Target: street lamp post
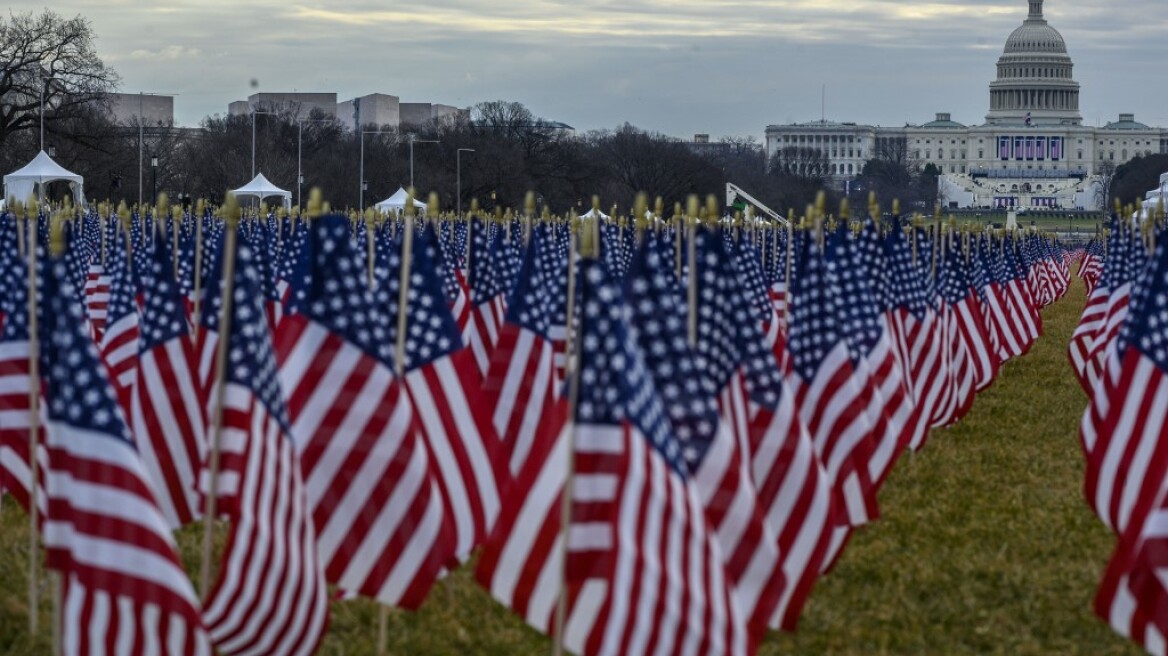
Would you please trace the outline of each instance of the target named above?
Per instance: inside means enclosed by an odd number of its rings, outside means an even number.
[[[144,147],[144,95],[170,95],[157,92],[139,92],[139,112],[137,119],[139,125],[138,154],[139,173],[138,180],[138,205],[141,206],[143,202]]]
[[[304,178],[302,170],[302,131],[304,122],[317,123],[324,123],[331,122],[331,119],[298,119],[298,129],[297,172],[297,206],[301,206],[301,195]]]
[[[251,178],[254,179],[256,174],[256,119],[256,115],[270,115],[274,116],[279,115],[275,112],[270,112],[258,111],[253,108],[251,112],[252,120],[252,132],[251,155]]]
[[[157,154],[151,154],[152,180],[152,199],[157,199],[157,176],[158,158]]]
[[[411,134],[409,139],[410,151],[410,187],[414,189],[414,143],[441,143],[436,140],[420,140],[416,139],[415,135]]]
[[[364,193],[367,187],[367,182],[364,175],[364,136],[367,134],[383,134],[383,130],[375,130],[371,131],[360,131],[360,159],[359,174],[360,188],[359,211],[363,213],[364,207]]]
[[[457,181],[456,196],[456,206],[457,216],[461,219],[461,167],[460,160],[462,152],[475,152],[475,149],[465,148],[459,148],[456,152],[456,177]]]

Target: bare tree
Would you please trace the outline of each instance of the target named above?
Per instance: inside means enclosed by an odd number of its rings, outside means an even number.
[[[40,121],[41,94],[43,90],[45,113],[44,120],[46,132],[54,132],[67,121],[93,112],[95,108],[119,82],[117,74],[100,59],[94,46],[94,36],[88,21],[80,16],[68,19],[46,8],[41,14],[26,13],[10,15],[7,20],[0,19],[0,144],[4,144],[8,137],[20,131],[37,129]]]
[[[1097,206],[1105,213],[1110,211],[1112,202],[1111,193],[1117,170],[1117,166],[1113,160],[1102,160],[1095,168],[1095,174],[1097,177],[1098,183],[1095,189],[1095,201]]]

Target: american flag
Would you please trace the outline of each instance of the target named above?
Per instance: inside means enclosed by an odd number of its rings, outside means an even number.
[[[893,334],[920,419],[913,427],[908,445],[916,451],[922,448],[928,436],[928,431],[948,392],[948,380],[945,373],[940,339],[938,333],[938,318],[928,286],[928,275],[913,261],[912,250],[898,221],[884,241],[885,257],[889,270],[888,300],[891,304],[885,312]]]
[[[733,396],[745,407],[745,391],[736,353],[728,375],[716,382],[711,366],[703,372],[687,340],[686,323],[687,308],[672,267],[665,263],[659,238],[647,234],[632,262],[625,284],[632,330],[654,385],[660,395],[671,428],[683,451],[691,482],[699,495],[708,523],[724,558],[727,575],[757,640],[762,638],[768,628],[780,628],[778,605],[788,583],[782,570],[778,536],[764,523],[763,509],[759,504],[749,468],[751,454],[749,432],[737,437],[719,414],[718,396]],[[722,267],[707,267],[703,273],[701,308],[733,302],[734,296],[719,295],[715,290]],[[727,256],[714,264],[730,264]],[[702,338],[720,339],[729,335],[710,336]],[[777,366],[770,360],[769,367],[777,373]]]
[[[500,508],[500,491],[507,483],[507,469],[500,442],[491,421],[491,413],[480,388],[481,380],[473,352],[463,344],[443,292],[442,280],[433,263],[437,247],[433,232],[425,229],[417,234],[411,259],[407,308],[398,308],[401,279],[401,241],[396,242],[387,257],[383,284],[390,317],[390,343],[397,343],[397,313],[408,312],[405,342],[405,381],[409,396],[436,468],[449,514],[455,523],[457,546],[455,554],[460,561],[468,557],[472,549],[483,541],[493,525]]]
[[[826,241],[826,256],[827,273],[838,294],[838,317],[847,339],[849,355],[862,387],[866,413],[872,425],[873,450],[867,474],[878,489],[883,483],[921,418],[912,399],[886,320],[881,313],[867,279],[862,273],[867,268],[862,260],[861,243],[851,238],[845,225],[841,225]],[[875,234],[863,233],[859,240],[872,239]],[[875,240],[867,242],[875,247]]]
[[[1160,244],[1151,267],[1145,269],[1137,283],[1124,285],[1132,289],[1130,305],[1125,305],[1125,319],[1117,337],[1107,350],[1105,372],[1081,421],[1080,433],[1086,455],[1085,492],[1089,503],[1103,522],[1122,537],[1131,526],[1140,526],[1152,505],[1168,471],[1168,442],[1165,430],[1168,407],[1164,400],[1168,394],[1168,357],[1165,353],[1166,335],[1162,321],[1168,314],[1168,298],[1161,291],[1168,265],[1168,250]]]
[[[1123,371],[1114,382],[1109,378],[1097,395],[1110,399],[1100,444],[1088,463],[1089,471],[1101,459],[1096,507],[1120,537],[1118,547],[1112,558],[1096,599],[1096,612],[1110,623],[1114,630],[1142,644],[1151,654],[1164,654],[1167,648],[1168,625],[1164,611],[1168,598],[1168,516],[1166,475],[1168,471],[1168,351],[1168,296],[1162,292],[1168,269],[1168,250],[1161,241],[1150,265],[1133,291],[1128,318],[1115,345]]]
[[[257,270],[255,248],[242,233],[236,250],[229,334],[220,334],[223,297],[219,284],[210,287],[203,322],[211,347],[220,339],[228,340],[222,391],[217,382],[209,388],[210,399],[222,398],[221,465],[216,490],[220,513],[232,522],[218,577],[206,599],[204,617],[217,650],[222,654],[312,654],[327,625],[328,597],[322,566],[317,556],[316,535],[298,458],[292,441],[265,312],[262,281]]]
[[[507,454],[511,475],[518,475],[537,443],[554,439],[567,419],[566,402],[559,398],[553,351],[549,331],[554,313],[550,288],[559,283],[563,273],[562,260],[548,227],[541,225],[533,229],[527,255],[507,307],[506,318],[501,330],[499,342],[491,357],[491,365],[483,386],[487,405],[494,408],[492,422]]]
[[[123,245],[124,235],[115,241],[115,247],[110,253],[107,262],[111,283],[111,296],[108,310],[106,328],[103,334],[100,350],[123,409],[129,409],[130,391],[135,380],[138,357],[140,329],[138,304],[136,299],[139,289],[137,281],[139,277],[129,271],[128,254]],[[141,267],[148,267],[150,261],[146,260],[141,262]],[[146,247],[141,247],[139,251],[146,254]]]
[[[1089,396],[1099,383],[1099,367],[1090,359],[1101,330],[1106,323],[1110,292],[1107,282],[1107,276],[1102,276],[1102,282],[1094,285],[1088,284],[1088,299],[1072,337],[1068,349],[1068,356],[1076,376],[1084,390]],[[1093,258],[1089,253],[1086,258]],[[1085,258],[1083,266],[1087,267]]]
[[[490,365],[490,354],[498,342],[500,328],[503,322],[506,309],[506,296],[509,292],[504,252],[498,228],[492,233],[493,224],[485,224],[472,220],[469,271],[470,305],[470,320],[462,332],[463,339],[473,354],[480,376],[485,376]]]
[[[590,260],[583,268],[579,385],[574,442],[575,476],[572,482],[572,519],[567,531],[566,581],[574,599],[563,639],[570,649],[584,653],[664,653],[689,649],[702,654],[746,653],[750,649],[748,625],[723,566],[725,559],[705,517],[689,463],[698,445],[682,443],[672,430],[645,363],[629,329],[625,301],[600,262]]]
[[[82,310],[73,297],[62,262],[56,262],[46,279],[45,294],[47,298],[45,355],[49,422],[46,432],[49,467],[44,480],[48,500],[43,532],[47,566],[63,573],[62,644],[63,653],[159,654],[163,653],[212,654],[210,641],[203,627],[194,590],[179,561],[173,537],[157,505],[122,414],[94,347],[85,331]]]
[[[950,378],[950,390],[949,401],[939,422],[943,425],[951,425],[965,416],[973,406],[976,393],[976,365],[971,343],[967,338],[968,330],[963,330],[963,314],[968,314],[969,295],[964,268],[957,258],[957,252],[949,237],[942,235],[938,260],[938,289],[940,300],[939,318],[943,325],[945,338],[942,347],[948,351],[948,374]]]
[[[812,236],[805,235],[801,247],[800,268],[792,289],[791,322],[789,329],[790,379],[796,395],[795,404],[811,435],[818,454],[826,469],[837,503],[836,529],[828,562],[832,563],[841,551],[850,526],[858,528],[877,516],[875,484],[869,473],[870,461],[875,449],[872,437],[873,427],[866,413],[862,384],[853,367],[848,344],[838,320],[837,298],[829,282],[823,256]]]
[[[1004,361],[1020,356],[1027,352],[1033,343],[1019,309],[1013,276],[1008,264],[1005,251],[1007,244],[1004,238],[998,245],[990,244],[985,245],[990,283],[987,293],[990,321],[998,337],[1000,359]]]
[[[365,253],[351,244],[348,219],[337,214],[313,220],[306,245],[311,265],[310,280],[296,313],[286,314],[275,337],[281,389],[287,390],[292,435],[300,455],[307,497],[317,535],[317,549],[328,581],[389,605],[417,608],[454,552],[453,527],[444,510],[442,497],[402,382],[394,377],[389,317],[368,288]]]
[[[200,515],[197,487],[197,474],[206,454],[206,403],[196,373],[196,360],[184,306],[184,297],[173,277],[173,262],[168,241],[159,239],[151,249],[152,255],[143,276],[145,285],[136,381],[132,388],[130,419],[136,441],[160,507],[172,527],[181,527]]]
[[[0,224],[0,316],[2,320],[0,332],[0,488],[12,495],[27,511],[30,506],[31,473],[29,456],[30,444],[30,387],[30,349],[28,305],[28,268],[19,254],[14,223],[17,219],[13,218]],[[45,508],[45,496],[39,487],[36,494],[38,511],[43,515]],[[46,464],[44,448],[38,451],[38,466],[43,474]],[[38,443],[43,445],[43,422],[41,422]]]
[[[957,334],[966,344],[969,353],[975,392],[988,388],[997,377],[1001,362],[992,345],[987,328],[981,297],[976,288],[975,266],[965,265],[959,247],[947,251],[945,263],[946,288],[950,303],[955,313]],[[971,253],[971,262],[979,266],[980,260]]]
[[[830,547],[835,514],[829,477],[817,455],[810,436],[794,405],[794,395],[776,364],[776,351],[780,365],[786,362],[786,341],[782,336],[772,345],[773,332],[760,333],[756,327],[758,319],[771,318],[767,328],[773,327],[774,309],[767,304],[762,279],[751,283],[754,260],[743,241],[735,266],[748,284],[740,289],[734,276],[724,275],[721,280],[725,295],[735,306],[724,311],[731,325],[738,327],[734,341],[740,351],[742,375],[750,415],[749,452],[752,483],[766,526],[777,537],[785,583],[776,611],[779,627],[794,632],[804,604],[823,566]],[[673,254],[661,251],[662,262],[666,262]]]
[[[116,222],[107,220],[95,212],[87,221],[87,225],[92,222],[99,234],[96,257],[92,256],[84,289],[85,293],[88,318],[95,331],[96,342],[100,343],[105,324],[110,294],[110,276],[106,273],[104,260],[107,255],[103,250],[107,241],[116,231]]]

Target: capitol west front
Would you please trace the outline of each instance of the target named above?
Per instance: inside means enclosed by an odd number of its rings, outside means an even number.
[[[1083,126],[1079,105],[1079,84],[1073,79],[1073,64],[1061,34],[1044,20],[1042,0],[1030,0],[1027,19],[1009,37],[997,65],[997,78],[990,83],[990,102],[984,125],[968,126],[952,121],[948,113],[938,113],[935,120],[922,125],[892,128],[825,121],[766,127],[767,155],[781,159],[785,148],[817,149],[828,167],[828,179],[839,188],[860,174],[866,160],[896,150],[917,169],[933,163],[943,175],[939,181],[939,196],[946,207],[1099,209],[1097,174],[1141,155],[1168,153],[1168,131],[1141,124],[1129,113],[1100,128]]]

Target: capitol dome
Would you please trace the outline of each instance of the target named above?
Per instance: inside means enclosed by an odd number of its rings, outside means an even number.
[[[1062,35],[1045,21],[1041,19],[1041,13],[1038,20],[1028,20],[1014,31],[1007,40],[1004,52],[1006,54],[1036,52],[1067,53],[1066,45]]]
[[[1028,0],[1029,12],[1023,24],[1012,32],[1006,42],[1003,54],[997,64],[997,79],[990,84],[991,106],[986,118],[988,124],[1062,125],[1080,125],[1082,120],[1079,110],[1079,84],[1073,80],[1073,64],[1062,35],[1045,20],[1043,12],[1044,0]]]

